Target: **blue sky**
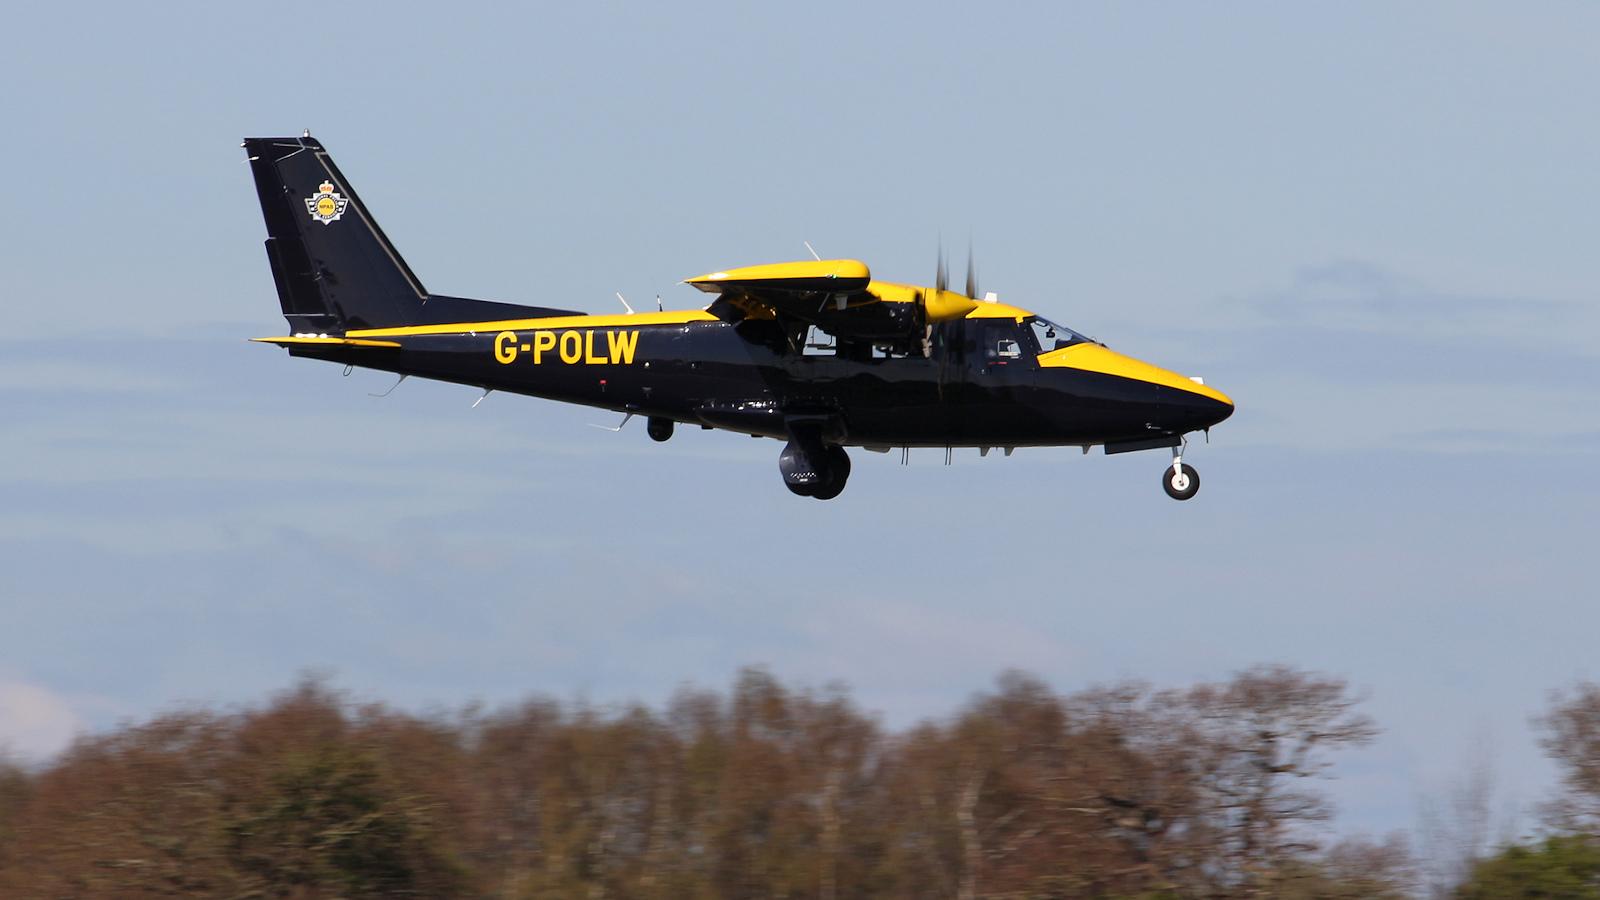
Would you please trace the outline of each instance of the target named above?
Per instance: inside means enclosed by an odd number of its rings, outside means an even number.
[[[1418,797],[1453,779],[1489,743],[1507,805],[1537,802],[1550,780],[1526,722],[1552,689],[1597,672],[1593,574],[1600,314],[1593,240],[1599,229],[1600,10],[1589,4],[1352,3],[1311,9],[1263,3],[1176,7],[1129,4],[694,6],[442,11],[437,5],[344,4],[307,11],[190,6],[32,5],[14,11],[0,60],[9,128],[0,159],[18,182],[0,236],[8,300],[0,356],[0,738],[25,756],[181,701],[245,702],[318,668],[357,693],[418,709],[542,693],[604,701],[662,698],[683,682],[720,687],[745,663],[812,685],[840,679],[892,725],[950,710],[1009,666],[1035,671],[1062,691],[1130,676],[1173,685],[1275,660],[1348,677],[1386,733],[1337,769],[1341,824],[1378,830],[1412,825]],[[380,401],[388,377],[300,361],[242,339],[282,330],[239,136],[306,129],[322,138],[424,282],[438,292],[614,313],[613,291],[683,309],[704,299],[678,280],[722,267],[805,256],[802,240],[896,280],[930,279],[936,241],[976,242],[985,288],[1137,356],[1205,377],[1239,401],[1239,413],[1190,454],[1206,484],[1195,502],[1172,504],[1158,488],[1161,455],[1023,451],[1011,458],[858,455],[849,491],[831,504],[797,501],[778,483],[775,443],[687,430],[666,445],[585,427],[607,416],[539,401],[411,381]]]

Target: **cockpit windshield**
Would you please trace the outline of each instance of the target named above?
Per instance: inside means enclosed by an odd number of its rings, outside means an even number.
[[[1042,317],[1035,316],[1025,321],[1030,327],[1037,342],[1040,354],[1081,343],[1089,342],[1089,339],[1063,326],[1053,323]]]

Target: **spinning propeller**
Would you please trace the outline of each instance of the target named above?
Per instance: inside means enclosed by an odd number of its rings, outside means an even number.
[[[966,294],[958,293],[947,289],[948,275],[941,241],[938,256],[935,286],[922,292],[922,302],[927,322],[942,322],[961,318],[977,307],[977,280],[970,242],[966,280]]]
[[[923,343],[924,356],[933,356],[934,341],[945,339],[935,337],[934,323],[960,319],[977,307],[978,284],[972,246],[969,239],[967,267],[965,283],[965,296],[947,289],[948,273],[941,240],[939,247],[934,288],[922,292],[922,301],[926,333]],[[948,379],[949,353],[940,353],[937,384],[940,398],[943,399],[945,383]]]

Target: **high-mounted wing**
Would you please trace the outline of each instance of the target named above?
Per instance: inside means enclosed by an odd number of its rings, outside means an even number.
[[[688,279],[686,283],[706,292],[720,295],[719,300],[738,306],[749,315],[760,315],[765,312],[804,318],[815,315],[827,308],[840,309],[878,301],[866,292],[872,280],[868,266],[857,260],[842,259],[780,263],[751,266],[715,272]]]
[[[718,297],[708,309],[714,315],[729,321],[770,318],[816,325],[840,337],[874,339],[919,337],[927,324],[963,317],[978,305],[973,299],[947,290],[873,281],[868,267],[862,261],[843,259],[779,263],[730,269],[687,279],[686,283]]]

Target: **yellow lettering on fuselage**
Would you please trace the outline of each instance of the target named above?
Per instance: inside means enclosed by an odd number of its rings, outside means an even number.
[[[610,358],[613,363],[632,364],[637,346],[639,333],[635,330],[627,331],[614,331],[607,332],[608,345]]]
[[[518,351],[516,344],[517,336],[513,331],[502,331],[496,337],[494,343],[494,355],[497,361],[502,364],[509,364],[515,361]]]
[[[534,335],[534,365],[542,364],[542,354],[555,348],[556,342],[556,334],[551,331],[537,331]]]
[[[531,360],[534,365],[544,364],[546,354],[551,354],[565,364],[632,365],[635,359],[639,335],[638,330],[606,330],[604,348],[597,346],[595,330],[537,330],[520,338],[515,331],[503,331],[496,335],[492,345],[494,358],[501,364],[510,364],[531,350]]]
[[[581,347],[582,339],[578,331],[566,331],[561,333],[559,343],[559,352],[562,362],[568,364],[577,363],[581,357]]]

